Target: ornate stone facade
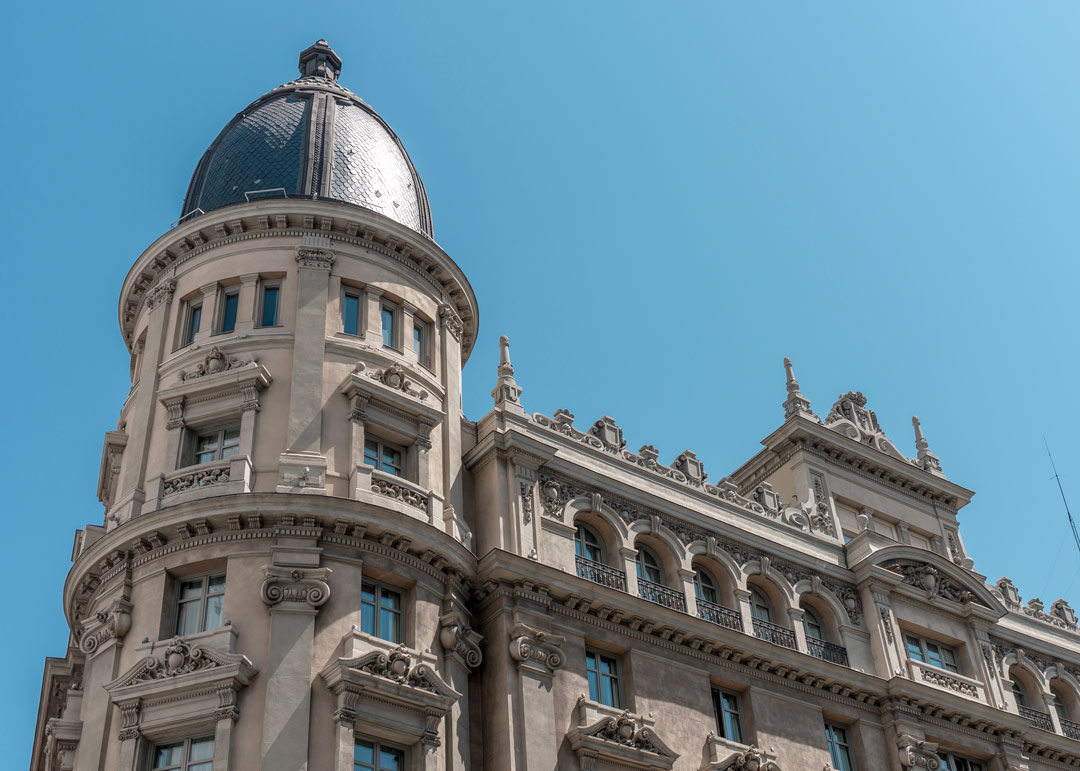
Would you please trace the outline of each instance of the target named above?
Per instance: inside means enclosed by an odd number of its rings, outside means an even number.
[[[912,458],[887,436],[863,393],[847,392],[819,419],[785,359],[776,428],[759,453],[725,476],[689,450],[667,457],[608,414],[580,422],[564,408],[550,416],[526,411],[528,373],[513,368],[508,338],[501,337],[490,412],[475,421],[461,417],[461,374],[477,336],[477,301],[462,270],[432,241],[426,195],[403,149],[378,115],[337,82],[341,61],[322,41],[301,54],[301,77],[269,93],[235,118],[196,170],[188,200],[218,202],[192,211],[137,258],[121,289],[120,325],[134,359],[132,382],[117,428],[106,433],[98,488],[103,518],[78,532],[63,601],[73,638],[64,657],[47,659],[31,771],[149,770],[155,746],[212,742],[213,769],[354,769],[354,753],[377,744],[414,771],[642,769],[772,771],[951,769],[1040,771],[1080,766],[1080,630],[1069,602],[1024,601],[1007,577],[989,585],[965,550],[957,516],[973,493],[947,479],[916,418]],[[225,144],[255,136],[243,163],[292,169],[304,190],[249,198],[215,161]],[[394,216],[358,196],[375,180],[386,180],[403,209]],[[305,126],[295,148],[264,140],[290,127]],[[331,163],[319,141],[359,143]]]

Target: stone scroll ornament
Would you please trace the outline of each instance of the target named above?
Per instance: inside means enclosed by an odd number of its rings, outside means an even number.
[[[897,741],[899,753],[900,764],[906,769],[911,769],[931,771],[938,771],[943,769],[943,762],[936,753],[938,744],[917,739],[908,734],[902,734]]]
[[[273,608],[280,605],[282,609],[313,609],[321,607],[329,599],[330,587],[326,580],[332,571],[328,568],[306,569],[290,569],[267,565],[264,569],[264,580],[261,591],[262,601]]]
[[[779,765],[773,761],[767,759],[764,754],[760,751],[756,745],[752,745],[749,749],[733,757],[731,761],[726,767],[732,771],[782,771]]]

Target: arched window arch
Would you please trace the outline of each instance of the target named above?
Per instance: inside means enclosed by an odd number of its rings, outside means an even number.
[[[750,600],[751,614],[753,618],[762,621],[773,623],[773,613],[772,604],[764,592],[755,587],[750,587]]]
[[[642,545],[638,545],[637,550],[637,555],[635,559],[636,565],[636,572],[638,580],[643,580],[662,585],[664,584],[664,575],[661,561],[655,553],[649,547]]]
[[[598,563],[605,563],[603,542],[594,530],[586,524],[578,523],[575,532],[575,550],[576,556]]]
[[[694,565],[694,585],[696,598],[714,604],[720,604],[720,596],[717,582],[707,570],[699,565]]]

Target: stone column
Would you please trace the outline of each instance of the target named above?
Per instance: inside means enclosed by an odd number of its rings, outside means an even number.
[[[481,664],[482,655],[479,645],[483,638],[469,627],[461,611],[452,611],[440,616],[440,640],[443,650],[445,671],[451,687],[461,695],[446,717],[445,768],[449,771],[467,771],[471,767],[470,752],[469,672]]]
[[[118,519],[105,521],[110,529],[127,520],[140,511],[145,498],[143,483],[146,470],[147,449],[152,429],[158,383],[158,368],[166,345],[167,323],[176,282],[170,279],[160,283],[147,294],[145,302],[149,312],[148,327],[144,352],[139,361],[139,384],[132,409],[127,419],[129,437],[121,473],[117,503],[112,512]]]
[[[235,705],[236,699],[236,690],[233,684],[221,686],[217,689],[221,706],[214,714],[215,722],[215,738],[212,771],[229,771],[231,758],[231,744],[234,725],[239,716],[239,712]]]
[[[744,633],[751,635],[755,635],[753,624],[753,617],[751,607],[751,593],[749,589],[740,588],[736,587],[734,591],[737,605],[737,609],[740,615]]]
[[[863,606],[866,610],[866,624],[870,629],[870,650],[878,676],[887,680],[894,677],[907,677],[907,656],[903,654],[904,642],[901,638],[900,628],[892,611],[887,588],[883,586],[864,586],[859,589],[862,596]]]
[[[562,649],[565,638],[545,632],[522,623],[516,623],[511,630],[510,656],[517,666],[517,688],[511,693],[514,729],[512,734],[514,771],[529,771],[533,769],[556,769],[558,765],[558,743],[551,740],[560,733],[555,723],[554,699],[552,689],[554,673],[564,664]]]
[[[216,333],[217,302],[219,285],[216,282],[202,286],[201,290],[203,295],[199,330],[193,337],[193,342],[200,342]]]
[[[619,547],[619,556],[622,562],[620,568],[624,571],[626,580],[626,592],[635,598],[639,596],[636,564],[637,550],[627,547]]]
[[[256,293],[259,275],[256,273],[240,276],[241,287],[238,298],[237,316],[235,330],[237,332],[251,331],[254,327],[257,302]]]
[[[321,237],[307,237],[297,251],[298,275],[296,323],[294,334],[287,444],[288,449],[280,456],[278,492],[325,493],[326,460],[321,451],[322,431],[323,378],[329,274],[335,260],[334,253],[322,247],[329,246],[329,240]]]
[[[320,568],[321,550],[315,547],[315,538],[278,537],[278,545],[273,548],[272,564],[265,566],[261,597],[270,608],[271,618],[266,693],[262,737],[262,770],[267,771],[306,771],[309,736],[311,689],[313,678],[313,644],[315,621],[318,610],[328,599],[330,590],[327,580],[331,569]]]
[[[439,346],[442,355],[441,368],[445,390],[445,412],[447,416],[442,425],[444,480],[441,488],[442,494],[454,511],[460,516],[464,514],[461,441],[461,422],[458,418],[462,409],[461,374],[461,340],[463,333],[463,324],[451,305],[444,303],[438,308],[441,331]]]
[[[381,317],[381,311],[383,290],[372,285],[368,285],[365,289],[365,300],[363,312],[363,335],[366,341],[375,347],[381,347],[383,343]]]

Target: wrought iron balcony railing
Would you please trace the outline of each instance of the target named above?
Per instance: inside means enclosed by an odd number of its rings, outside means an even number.
[[[849,666],[847,652],[845,647],[833,644],[819,639],[808,637],[806,638],[809,654],[819,659],[844,666]]]
[[[742,621],[739,613],[721,605],[698,598],[697,603],[698,616],[707,621],[737,631],[742,631]]]
[[[1018,710],[1020,715],[1028,720],[1033,727],[1050,732],[1054,731],[1052,720],[1050,715],[1024,706],[1018,706]]]
[[[686,613],[686,601],[683,593],[655,583],[639,578],[638,583],[638,589],[640,597],[654,603]]]
[[[1080,724],[1064,719],[1060,719],[1063,734],[1069,738],[1076,740],[1080,740]]]
[[[754,633],[756,637],[772,643],[778,645],[792,649],[797,649],[795,633],[791,630],[761,619],[754,618],[753,623]]]
[[[587,580],[621,591],[626,591],[626,578],[624,572],[580,556],[576,556],[577,575]]]

